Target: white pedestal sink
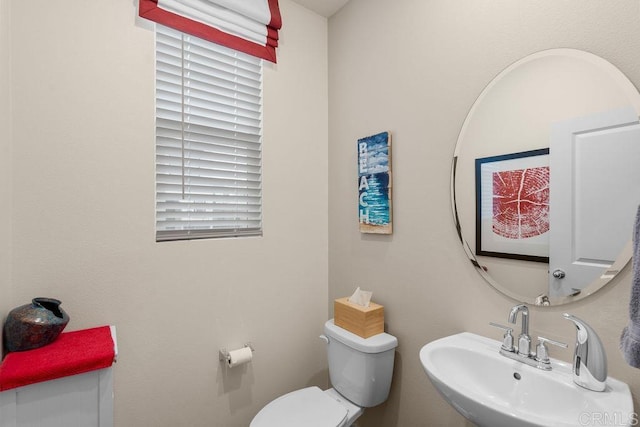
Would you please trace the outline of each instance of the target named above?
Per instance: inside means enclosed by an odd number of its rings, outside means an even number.
[[[441,395],[462,415],[480,427],[509,427],[628,426],[638,424],[638,418],[633,412],[633,404],[629,387],[624,383],[611,377],[607,378],[607,386],[604,392],[594,392],[574,384],[571,364],[551,358],[552,371],[544,371],[507,358],[499,354],[501,342],[467,332],[441,338],[426,345],[420,351],[420,360],[429,378]]]

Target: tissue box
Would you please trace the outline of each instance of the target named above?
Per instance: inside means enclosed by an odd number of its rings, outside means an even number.
[[[368,307],[363,307],[348,301],[349,297],[345,297],[334,300],[334,324],[347,330],[363,338],[367,338],[384,332],[384,306],[371,302]]]

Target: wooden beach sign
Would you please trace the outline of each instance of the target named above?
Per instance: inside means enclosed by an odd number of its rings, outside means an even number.
[[[391,135],[388,131],[358,139],[358,158],[359,228],[362,233],[387,234],[392,234],[392,185],[391,162]]]

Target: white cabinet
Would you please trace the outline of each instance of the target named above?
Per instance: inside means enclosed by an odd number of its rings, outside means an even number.
[[[42,382],[0,392],[0,427],[113,427],[113,368],[110,367],[81,374]]]
[[[114,325],[63,333],[52,343],[39,348],[22,352],[9,353],[0,366],[0,405],[0,427],[113,427],[113,364],[117,356],[117,343]]]

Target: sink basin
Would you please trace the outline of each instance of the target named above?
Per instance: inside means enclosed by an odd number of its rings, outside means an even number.
[[[420,360],[429,378],[441,395],[462,415],[480,427],[508,427],[521,426],[525,427],[608,426],[623,426],[636,425],[637,417],[633,412],[633,403],[628,385],[611,377],[607,378],[607,386],[604,392],[594,392],[574,384],[571,364],[551,358],[552,371],[544,371],[507,358],[498,353],[502,342],[467,332],[436,340],[424,346],[420,351]]]

